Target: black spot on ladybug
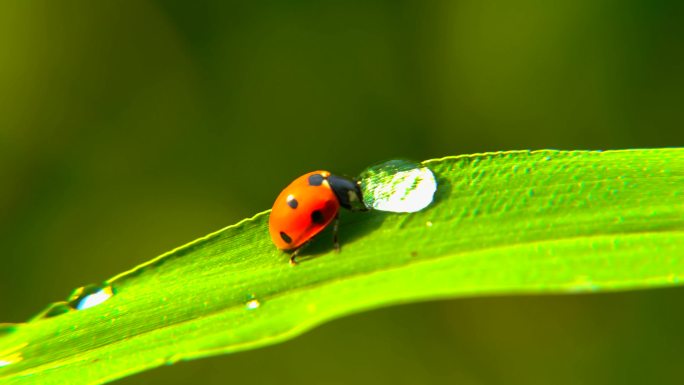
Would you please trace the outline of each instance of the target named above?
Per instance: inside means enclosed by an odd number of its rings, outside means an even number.
[[[283,241],[285,241],[287,243],[291,243],[292,241],[291,237],[286,234],[286,233],[281,231],[280,234],[281,237]]]
[[[290,208],[295,209],[298,207],[298,201],[291,195],[290,194],[287,198],[287,203]]]
[[[324,177],[320,174],[316,174],[309,176],[308,181],[308,182],[310,186],[320,186],[322,183],[324,179]]]
[[[322,212],[318,210],[314,210],[311,214],[311,218],[314,223],[318,224],[322,224],[326,221]]]

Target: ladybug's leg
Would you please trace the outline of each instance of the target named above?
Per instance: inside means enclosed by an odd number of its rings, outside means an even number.
[[[292,265],[293,266],[297,264],[296,259],[296,257],[301,249],[301,247],[297,249],[291,254],[289,261],[290,265]]]
[[[299,255],[300,251],[310,243],[310,241],[307,241],[292,252],[291,256],[289,261],[292,266],[296,265],[298,262],[296,261],[296,257]]]
[[[334,248],[336,252],[340,252],[340,247],[338,237],[339,213],[338,215],[337,213],[333,221],[333,238]]]

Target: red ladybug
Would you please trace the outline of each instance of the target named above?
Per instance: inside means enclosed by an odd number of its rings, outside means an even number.
[[[281,250],[292,251],[290,263],[296,264],[295,258],[301,249],[305,245],[317,234],[334,221],[333,234],[334,249],[339,250],[339,245],[337,237],[337,225],[338,213],[340,206],[350,210],[358,209],[367,210],[362,202],[362,195],[358,183],[352,180],[333,175],[327,171],[314,171],[301,176],[295,180],[281,192],[275,201],[269,219],[269,230],[273,243]]]

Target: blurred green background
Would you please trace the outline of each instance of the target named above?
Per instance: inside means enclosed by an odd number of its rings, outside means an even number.
[[[321,167],[352,176],[374,162],[400,156],[420,160],[456,154],[509,149],[606,149],[684,145],[684,3],[677,1],[345,1],[193,2],[187,1],[0,1],[0,322],[20,322],[84,283],[99,282],[173,248],[270,207],[279,190],[301,173]],[[684,340],[684,289],[596,295],[464,299],[409,305],[361,314],[327,324],[290,342],[258,350],[174,365],[120,380],[118,384],[184,383],[295,384],[609,384],[680,383]]]

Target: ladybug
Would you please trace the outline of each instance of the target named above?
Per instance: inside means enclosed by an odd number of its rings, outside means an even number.
[[[338,224],[338,214],[340,206],[350,210],[367,210],[362,201],[362,195],[358,182],[334,175],[327,171],[315,171],[303,175],[296,179],[281,192],[274,202],[269,219],[269,231],[273,242],[279,249],[292,252],[290,260],[291,265],[297,264],[295,258],[301,249],[316,235],[333,222],[333,239],[335,250],[339,252],[339,246],[337,234]]]

